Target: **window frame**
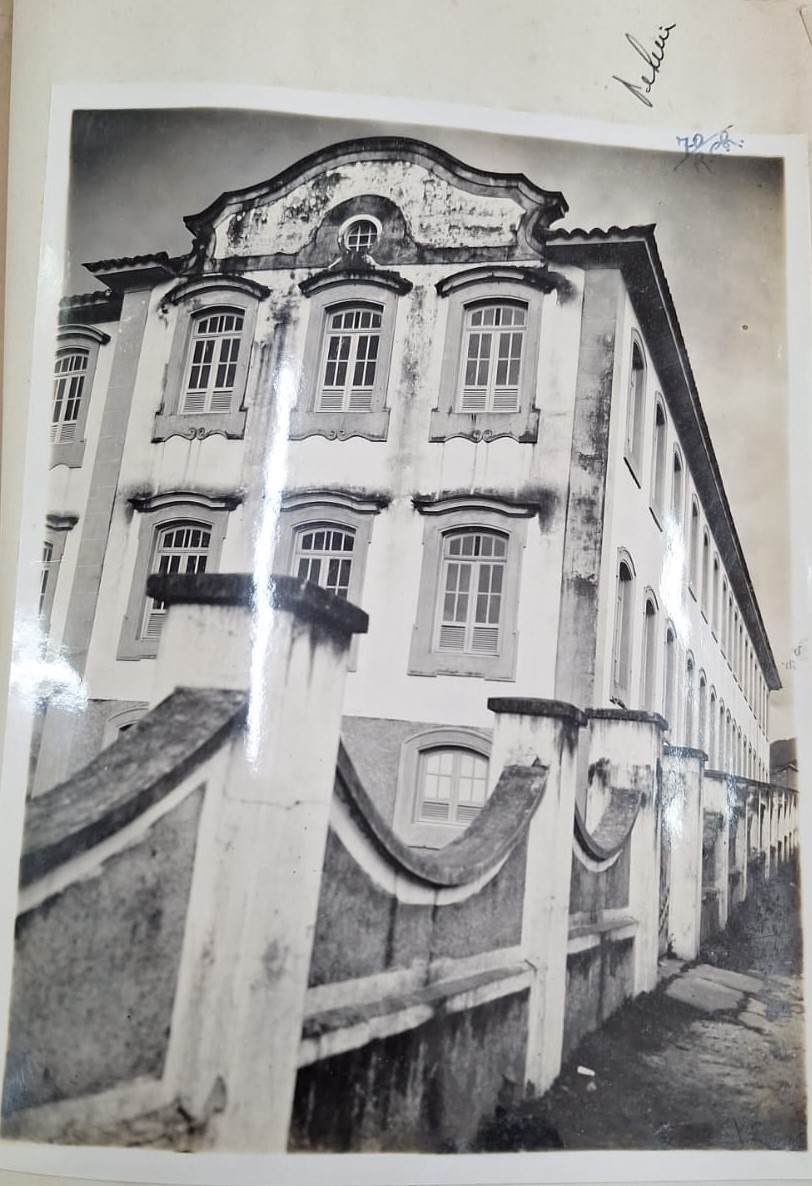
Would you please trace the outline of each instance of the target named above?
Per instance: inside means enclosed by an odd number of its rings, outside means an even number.
[[[41,539],[42,546],[49,545],[52,550],[48,566],[49,578],[46,582],[44,597],[41,591],[41,583],[37,589],[37,619],[41,630],[45,633],[49,633],[58,580],[67,540],[67,533],[78,523],[78,517],[73,515],[65,516],[50,514],[46,516],[46,523]],[[45,566],[44,558],[40,556],[39,563],[40,583]]]
[[[670,515],[673,521],[675,530],[682,531],[684,522],[686,479],[685,464],[681,449],[675,444],[672,451],[670,502]],[[678,486],[679,499],[674,496],[677,491],[676,475],[679,473]]]
[[[534,443],[538,440],[539,410],[536,404],[540,341],[544,302],[543,293],[535,283],[518,269],[498,269],[479,268],[444,279],[437,286],[440,296],[447,300],[447,313],[437,402],[431,413],[429,439],[433,442],[442,442],[457,437],[484,442],[507,437],[522,443]],[[516,411],[461,411],[458,405],[465,360],[466,324],[469,310],[499,303],[525,307],[525,321]]]
[[[408,288],[385,275],[364,274],[364,280],[349,279],[342,273],[316,277],[304,290],[309,302],[301,378],[295,406],[290,410],[289,437],[296,440],[315,435],[341,440],[356,436],[375,441],[387,440],[390,412],[387,403],[399,298]],[[330,316],[341,308],[349,308],[357,305],[376,306],[381,310],[381,321],[375,377],[368,410],[318,411],[318,399],[322,386],[321,377]]]
[[[641,655],[640,701],[643,711],[657,712],[658,666],[658,656],[660,645],[659,632],[659,607],[656,596],[651,588],[647,587],[644,591],[643,602],[643,625]],[[654,610],[649,614],[649,606]]]
[[[330,523],[339,528],[354,531],[354,546],[347,600],[359,607],[363,599],[364,581],[374,519],[386,505],[383,501],[361,497],[348,492],[321,489],[287,492],[282,495],[272,571],[292,575],[297,537],[309,524]],[[351,644],[348,670],[356,671],[361,638],[355,635]]]
[[[643,452],[646,412],[646,399],[648,379],[648,368],[645,350],[640,335],[634,329],[631,334],[631,346],[628,365],[624,449],[624,458],[638,486],[642,487]],[[635,368],[635,360],[639,357],[641,367]]]
[[[119,735],[122,729],[135,724],[147,714],[149,707],[148,702],[130,702],[124,706],[116,707],[106,719],[104,723],[101,744],[101,750],[105,750],[119,739]]]
[[[159,307],[165,314],[170,306],[176,306],[177,310],[168,363],[165,373],[161,402],[154,420],[152,441],[159,442],[176,435],[196,440],[220,433],[228,439],[243,438],[247,415],[248,383],[254,346],[259,303],[269,295],[268,289],[244,278],[212,275],[183,282],[164,296]],[[191,354],[196,340],[195,328],[202,319],[219,312],[241,313],[243,318],[234,384],[230,396],[228,411],[181,411],[191,364]]]
[[[491,737],[485,731],[462,727],[442,727],[423,729],[406,738],[401,745],[393,826],[396,834],[409,845],[440,849],[461,835],[466,826],[452,822],[433,823],[415,820],[415,807],[420,788],[418,783],[422,757],[425,753],[438,749],[468,750],[490,762],[491,752]],[[489,770],[486,786],[486,802],[492,790]]]
[[[522,555],[526,545],[527,521],[535,512],[531,507],[488,499],[454,498],[421,505],[417,508],[425,517],[422,561],[416,618],[413,629],[408,674],[434,677],[440,675],[463,676],[497,680],[514,680],[518,656],[518,616]],[[440,651],[435,648],[437,615],[442,595],[443,549],[445,538],[456,530],[479,527],[486,532],[496,532],[507,537],[504,584],[502,590],[502,612],[500,616],[500,649],[497,655]]]
[[[673,622],[669,619],[666,623],[663,639],[664,654],[663,667],[663,695],[662,699],[663,707],[663,715],[668,724],[668,735],[673,740],[677,733],[679,693],[679,644],[677,632]]]
[[[699,595],[698,591],[700,578],[700,530],[701,514],[698,499],[693,494],[690,500],[690,520],[688,544],[689,548],[688,565],[688,589],[695,601],[699,602]]]
[[[74,437],[68,441],[51,441],[50,469],[62,464],[70,468],[80,468],[83,464],[86,447],[87,422],[100,350],[102,346],[110,342],[110,335],[90,325],[65,324],[59,328],[54,356],[53,380],[51,388],[51,425],[53,413],[56,359],[62,354],[72,351],[84,353],[87,359]]]
[[[668,419],[661,395],[655,394],[650,493],[650,509],[657,525],[662,531],[665,515],[668,444]]]
[[[632,559],[627,549],[619,549],[615,569],[615,595],[612,633],[610,699],[624,708],[630,708],[634,663],[634,608],[636,597],[636,570]],[[618,674],[618,668],[622,661],[625,646],[625,671],[621,671],[622,681]],[[629,571],[628,580],[621,580],[621,571],[624,567]],[[621,587],[626,585],[628,589],[623,595],[623,601],[621,606]]]
[[[188,493],[158,495],[148,499],[132,500],[132,505],[141,513],[131,587],[123,620],[116,657],[120,660],[154,659],[158,653],[160,637],[148,638],[143,636],[141,630],[147,601],[146,584],[152,569],[152,564],[159,533],[176,524],[196,523],[210,530],[206,572],[217,572],[230,511],[237,505],[238,499],[214,499],[203,495]]]

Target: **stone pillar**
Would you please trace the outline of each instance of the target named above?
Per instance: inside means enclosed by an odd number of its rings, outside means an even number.
[[[702,897],[702,860],[703,818],[702,797],[704,774],[704,755],[701,751],[670,746],[665,752],[663,762],[663,827],[668,829],[671,851],[670,937],[673,952],[679,959],[694,960],[699,953]]]
[[[630,838],[629,914],[637,921],[634,949],[633,995],[652,990],[657,984],[660,872],[660,800],[659,785],[661,774],[662,738],[669,724],[661,716],[646,712],[609,709],[592,709],[587,711],[590,729],[590,766],[598,761],[609,763],[611,786],[640,792],[640,806]]]
[[[165,1075],[165,1079],[193,1117],[210,1115],[204,1143],[222,1150],[281,1153],[286,1150],[313,937],[339,741],[345,673],[353,634],[367,630],[366,614],[315,586],[287,577],[272,577],[266,595],[256,598],[251,577],[209,574],[164,578],[149,589],[170,605],[161,659],[163,685],[215,685],[245,686],[247,693],[246,725],[222,763],[222,785],[206,787]]]
[[[488,708],[496,714],[490,765],[494,785],[506,764],[530,765],[538,759],[548,770],[547,789],[528,829],[527,858],[522,920],[522,949],[532,972],[529,1002],[526,1082],[529,1089],[540,1095],[550,1086],[560,1071],[563,1043],[575,789],[579,729],[587,722],[578,708],[561,702],[537,699],[490,698]]]

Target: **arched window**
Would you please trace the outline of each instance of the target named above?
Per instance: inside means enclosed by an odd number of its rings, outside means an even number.
[[[54,383],[51,430],[51,442],[71,442],[77,439],[89,361],[89,350],[81,348],[65,348],[57,351],[54,373]]]
[[[725,754],[726,764],[724,768],[728,773],[734,773],[735,763],[733,748],[733,735],[731,715],[729,708],[726,713],[725,730]]]
[[[677,671],[676,652],[677,646],[675,628],[669,623],[666,629],[665,644],[664,671],[663,713],[669,725],[669,730],[673,740],[676,736],[676,683]]]
[[[718,744],[717,768],[722,771],[727,770],[727,742],[725,705],[723,700],[720,700],[719,709]]]
[[[51,579],[54,560],[54,544],[47,540],[43,542],[39,587],[38,610],[39,616],[43,615],[48,600],[49,586]]]
[[[722,578],[721,600],[719,609],[720,629],[720,643],[723,654],[728,655],[728,618],[727,609],[728,599],[726,578]]]
[[[479,814],[485,802],[487,793],[488,759],[468,748],[438,748],[423,750],[419,756],[417,793],[415,797],[415,823],[467,825]]]
[[[692,746],[694,742],[694,731],[695,697],[696,693],[695,684],[695,672],[693,656],[689,653],[686,659],[685,713],[685,746]]]
[[[486,735],[468,729],[436,728],[416,734],[404,741],[401,750],[394,814],[394,829],[408,844],[437,848],[447,845],[480,813],[488,797],[490,742]]]
[[[681,526],[683,519],[683,472],[682,459],[679,450],[675,448],[673,458],[671,497],[671,516],[676,526]]]
[[[527,306],[519,302],[483,302],[469,307],[465,311],[463,348],[458,411],[469,413],[500,412],[516,412],[520,405],[520,396],[522,357],[527,319]]]
[[[708,748],[707,725],[707,686],[706,677],[704,672],[700,672],[699,679],[698,706],[698,748],[702,751],[707,753]]]
[[[179,573],[201,573],[206,571],[212,532],[208,524],[189,522],[170,524],[160,529],[156,537],[150,572],[162,574]],[[166,605],[162,602],[147,596],[139,637],[153,640],[159,638],[166,613]]]
[[[715,689],[711,687],[709,705],[709,735],[708,748],[709,764],[711,768],[719,769],[721,765],[719,758],[717,746],[718,742],[717,699]]]
[[[626,457],[639,481],[641,476],[642,446],[645,410],[646,368],[642,348],[635,335],[632,342],[631,363],[629,377],[629,387],[627,408],[626,447]]]
[[[644,709],[655,712],[656,704],[656,674],[658,634],[658,618],[656,601],[652,593],[648,592],[645,599],[643,629],[643,652],[641,694],[641,702]]]
[[[701,606],[706,618],[710,621],[710,540],[708,531],[706,529],[703,534],[702,555],[702,599]]]
[[[504,534],[476,528],[465,528],[445,533],[443,540],[441,580],[435,643],[436,650],[481,655],[497,655],[499,650],[508,537]]]
[[[166,615],[166,604],[147,596],[146,587],[150,574],[190,574],[216,571],[230,511],[240,500],[232,498],[216,498],[196,492],[175,492],[133,498],[132,503],[141,520],[138,535],[138,545],[127,608],[122,627],[117,654],[118,659],[154,658],[158,650],[158,642]]]
[[[634,570],[630,557],[623,553],[618,565],[613,648],[612,683],[612,696],[625,706],[629,706],[629,695],[631,684],[632,644],[632,619],[634,595]]]
[[[718,637],[719,633],[719,578],[720,568],[718,555],[715,554],[713,561],[710,615],[711,626],[714,634]]]
[[[371,410],[375,390],[382,323],[382,306],[364,303],[359,303],[328,310],[316,407],[317,412],[365,412]]]
[[[317,584],[340,598],[347,599],[350,590],[355,539],[355,532],[351,528],[329,523],[316,523],[303,526],[296,533],[294,543],[293,572],[298,578]]]
[[[699,511],[698,504],[694,498],[691,505],[689,575],[689,586],[698,597],[699,552]]]
[[[665,512],[665,500],[667,429],[666,417],[662,404],[658,398],[655,409],[652,473],[651,506],[659,520]]]
[[[181,414],[227,413],[231,411],[244,325],[244,312],[240,309],[223,308],[207,310],[192,319],[192,330],[186,376],[180,408]]]

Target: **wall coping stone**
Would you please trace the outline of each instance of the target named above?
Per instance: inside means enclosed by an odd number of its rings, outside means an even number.
[[[74,776],[29,802],[26,813],[20,868],[20,885],[26,886],[73,857],[92,848],[127,825],[168,794],[220,747],[233,730],[242,723],[248,696],[242,691],[180,688],[174,692]]]
[[[706,752],[700,749],[686,746],[665,746],[665,756],[680,758],[696,758],[701,760],[707,764],[708,756]]]
[[[336,635],[343,636],[366,633],[368,628],[368,614],[349,602],[337,597],[313,583],[285,575],[272,575],[269,584],[271,605],[274,609],[287,611],[300,619]],[[169,604],[190,604],[253,607],[256,602],[256,583],[251,573],[200,573],[188,574],[152,574],[147,581],[147,595]]]
[[[487,700],[487,708],[493,713],[569,719],[580,727],[586,726],[587,718],[583,711],[575,706],[563,701],[539,698],[503,697],[492,697]]]
[[[546,789],[548,769],[540,764],[505,767],[496,786],[479,814],[459,837],[441,850],[422,850],[411,847],[399,838],[383,818],[365,790],[342,741],[338,753],[336,787],[358,825],[366,834],[388,863],[413,879],[439,887],[463,886],[474,881],[502,863],[523,837]]]
[[[617,708],[587,708],[583,710],[585,715],[589,720],[593,719],[648,724],[656,725],[663,732],[669,728],[669,723],[662,715],[644,710],[633,710]]]

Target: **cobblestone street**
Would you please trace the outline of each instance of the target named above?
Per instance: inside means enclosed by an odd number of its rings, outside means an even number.
[[[665,960],[658,990],[624,1006],[603,1028],[585,1038],[566,1063],[553,1089],[545,1097],[502,1112],[483,1135],[483,1146],[492,1149],[796,1149],[806,1148],[801,944],[797,869],[791,864],[759,888],[731,922],[728,934],[705,948],[696,967]]]

